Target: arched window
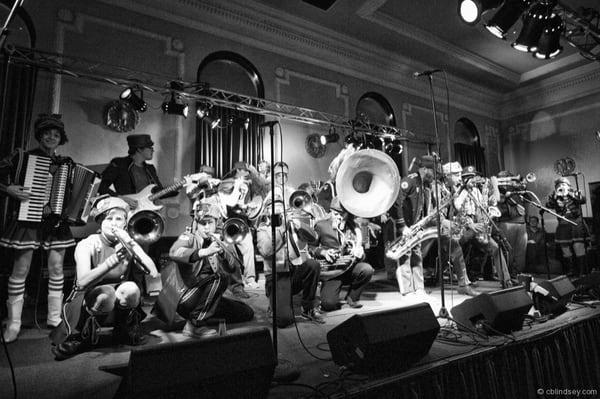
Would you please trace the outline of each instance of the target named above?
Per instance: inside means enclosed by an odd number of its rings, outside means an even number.
[[[263,158],[262,149],[262,139],[258,126],[263,121],[263,116],[219,106],[209,107],[206,103],[200,102],[196,105],[205,112],[205,118],[197,120],[196,139],[196,170],[201,165],[206,164],[214,167],[218,176],[222,176],[230,170],[235,162],[242,161],[256,165],[258,161]],[[263,82],[256,68],[246,59],[240,55],[232,52],[220,51],[208,55],[201,63],[198,68],[197,81],[207,83],[212,87],[253,97],[264,98],[264,87]]]
[[[476,169],[484,175],[487,173],[486,168],[484,149],[480,144],[480,137],[477,129],[474,123],[470,120],[466,118],[461,118],[455,123],[454,132],[454,147],[456,159],[464,166],[472,165],[476,167]]]
[[[356,117],[357,119],[370,124],[381,125],[396,126],[396,118],[392,107],[385,97],[378,93],[374,92],[367,92],[361,96],[357,103],[356,110]],[[402,155],[397,150],[398,146],[393,148],[397,149],[386,153],[393,158],[401,173],[402,173]]]

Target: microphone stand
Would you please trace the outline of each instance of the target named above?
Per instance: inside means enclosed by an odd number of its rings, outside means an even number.
[[[433,74],[427,74],[428,78],[432,108],[436,148],[437,146],[438,155],[433,157],[434,159],[433,171],[434,175],[434,187],[436,206],[437,238],[437,258],[436,267],[438,268],[439,276],[439,280],[441,291],[441,305],[438,317],[449,319],[449,313],[445,305],[445,294],[443,276],[442,258],[441,237],[441,223],[439,193],[438,174],[438,165],[441,165],[441,160],[439,132],[436,115],[436,108],[433,83]]]

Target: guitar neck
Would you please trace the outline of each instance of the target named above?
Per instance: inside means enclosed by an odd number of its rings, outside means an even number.
[[[185,182],[185,180],[181,180],[164,188],[153,194],[148,197],[150,201],[153,201],[159,199],[163,196],[177,190],[183,186]]]

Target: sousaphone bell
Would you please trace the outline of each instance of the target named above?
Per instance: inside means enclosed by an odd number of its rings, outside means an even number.
[[[371,149],[364,149],[353,153],[342,162],[336,176],[336,188],[340,202],[347,211],[356,216],[367,218],[378,216],[386,212],[394,204],[399,192],[400,173],[393,159],[382,151]]]

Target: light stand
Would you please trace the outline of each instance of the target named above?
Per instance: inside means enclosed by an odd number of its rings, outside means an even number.
[[[439,280],[441,292],[441,307],[439,313],[439,317],[446,318],[450,317],[445,305],[445,293],[443,277],[442,257],[441,238],[441,221],[440,210],[438,175],[438,165],[441,165],[440,141],[436,113],[436,108],[433,84],[433,73],[427,75],[430,89],[430,94],[432,105],[432,109],[434,125],[435,139],[438,155],[433,157],[434,163],[434,187],[436,206],[437,238],[437,262],[436,266],[439,272]],[[450,252],[448,255],[450,261]]]
[[[271,263],[272,267],[271,274],[272,279],[271,290],[271,298],[273,347],[277,362],[274,372],[273,381],[292,381],[298,378],[300,374],[299,370],[293,366],[290,362],[283,359],[279,359],[278,350],[278,329],[276,321],[277,315],[277,281],[276,244],[275,206],[275,174],[273,169],[270,176],[271,194],[271,240],[273,252],[271,256]],[[277,121],[269,121],[260,125],[260,127],[269,127],[270,143],[270,149],[271,165],[275,165],[274,144],[274,125],[278,123]]]
[[[580,203],[579,206],[580,214],[580,218],[582,225],[584,233],[583,241],[584,239],[585,263],[586,266],[589,270],[588,258],[589,260],[588,251],[588,242],[591,242],[590,238],[587,233],[589,233],[584,220],[583,215],[583,203]],[[572,173],[575,179],[576,187],[577,192],[581,193],[579,188],[578,175],[581,173]],[[582,275],[583,271],[579,270],[580,275]],[[585,270],[586,274],[587,274],[588,270]]]

